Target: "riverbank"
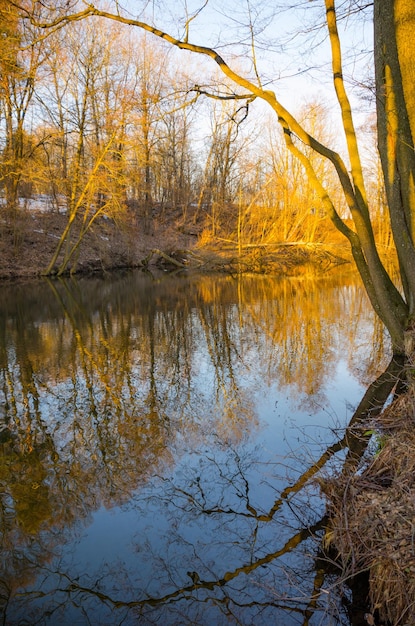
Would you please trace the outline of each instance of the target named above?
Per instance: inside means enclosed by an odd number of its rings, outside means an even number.
[[[363,436],[370,436],[370,453],[363,458],[358,471],[344,472],[325,483],[323,489],[329,503],[330,521],[326,536],[326,550],[336,554],[342,571],[342,578],[346,583],[365,573],[368,577],[370,611],[366,614],[364,623],[374,626],[409,626],[415,624],[415,428],[415,391],[411,389],[400,396],[375,419],[368,422],[362,432]]]
[[[326,490],[332,514],[329,543],[338,551],[345,581],[362,572],[369,572],[371,609],[364,624],[415,624],[415,557],[413,520],[415,516],[415,438],[414,431],[415,399],[405,396],[382,414],[378,420],[365,426],[374,432],[375,447],[358,473],[349,476],[342,482],[336,478],[334,490]],[[130,224],[128,228],[111,220],[102,218],[95,223],[82,242],[76,264],[69,267],[80,275],[126,268],[145,268],[161,270],[194,269],[201,271],[276,273],[291,275],[300,273],[310,266],[322,274],[340,263],[353,270],[347,245],[322,246],[314,244],[244,246],[241,252],[231,241],[206,239],[196,230],[171,221],[155,220],[151,233],[144,233],[139,225]],[[31,279],[42,274],[48,266],[67,220],[61,213],[31,212],[21,216],[18,223],[3,225],[0,231],[0,279],[4,281]]]
[[[178,222],[155,220],[150,233],[145,233],[140,225],[132,223],[125,227],[109,219],[99,218],[85,235],[77,253],[71,261],[66,272],[82,274],[115,270],[123,268],[158,267],[163,269],[194,268],[203,271],[249,271],[262,273],[278,272],[290,275],[306,264],[311,265],[320,271],[325,271],[331,267],[351,261],[347,245],[324,246],[316,244],[281,244],[243,247],[241,252],[233,242],[218,240],[206,240],[196,228],[184,227]],[[60,213],[30,211],[19,215],[18,220],[2,224],[0,231],[0,280],[25,279],[41,275],[48,267],[67,221],[67,217]],[[81,226],[81,222],[75,223],[74,236],[75,240]]]

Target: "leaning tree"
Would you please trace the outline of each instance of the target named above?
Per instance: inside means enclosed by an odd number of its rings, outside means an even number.
[[[240,89],[237,98],[262,99],[271,107],[282,130],[287,147],[301,162],[328,215],[336,227],[349,241],[353,257],[373,307],[390,333],[394,354],[404,354],[411,362],[415,348],[415,154],[414,149],[415,123],[415,50],[412,41],[415,24],[415,5],[404,0],[374,0],[373,5],[375,75],[378,145],[384,176],[390,223],[398,255],[400,275],[399,286],[392,280],[380,258],[374,236],[352,109],[344,77],[341,44],[335,0],[324,0],[326,24],[331,50],[332,80],[341,115],[347,150],[348,164],[335,149],[322,143],[312,136],[282,104],[275,91],[263,88],[257,70],[254,79],[250,78],[215,48],[190,42],[190,26],[210,0],[205,0],[202,6],[184,19],[184,36],[178,38],[159,28],[151,22],[133,18],[114,0],[114,11],[102,10],[97,3],[73,1],[49,4],[38,0],[13,3],[20,8],[22,18],[28,19],[46,34],[71,22],[87,18],[102,17],[136,27],[149,32],[177,48],[207,57]],[[331,162],[335,169],[352,219],[344,219],[315,170],[309,157],[310,149]],[[370,4],[357,0],[350,0],[347,7],[356,11]]]

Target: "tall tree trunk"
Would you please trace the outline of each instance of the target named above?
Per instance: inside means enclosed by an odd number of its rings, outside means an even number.
[[[415,23],[415,5],[404,0],[374,0],[375,73],[376,77],[378,136],[378,142],[393,233],[399,260],[404,291],[409,310],[409,321],[415,317],[415,250],[414,246],[415,224],[415,156],[413,139],[415,131],[415,57],[413,43]]]

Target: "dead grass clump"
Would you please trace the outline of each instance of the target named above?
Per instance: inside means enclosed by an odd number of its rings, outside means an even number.
[[[327,535],[329,544],[338,551],[346,577],[364,570],[369,572],[370,599],[372,610],[372,623],[375,613],[381,622],[396,625],[415,625],[415,396],[413,391],[397,399],[377,420],[375,426],[379,434],[374,436],[378,446],[373,456],[361,473],[351,476],[341,475],[335,482],[323,485],[330,502],[331,522]]]

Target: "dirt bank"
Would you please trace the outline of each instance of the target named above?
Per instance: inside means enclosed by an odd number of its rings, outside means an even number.
[[[242,271],[295,273],[297,268],[309,263],[322,272],[335,265],[349,261],[349,254],[346,247],[327,247],[304,245],[249,246],[244,248],[241,256],[233,243],[221,241],[210,241],[201,246],[198,229],[184,227],[172,221],[155,220],[150,233],[145,233],[139,225],[130,224],[126,226],[101,217],[85,235],[75,261],[71,261],[67,271],[81,273],[112,270],[117,268],[155,266],[172,269],[180,267],[187,268],[191,267],[209,271]],[[0,224],[0,279],[15,279],[32,277],[42,274],[48,267],[68,218],[64,214],[31,211],[20,215],[18,220],[7,220]],[[74,230],[74,238],[79,230],[80,222]]]

